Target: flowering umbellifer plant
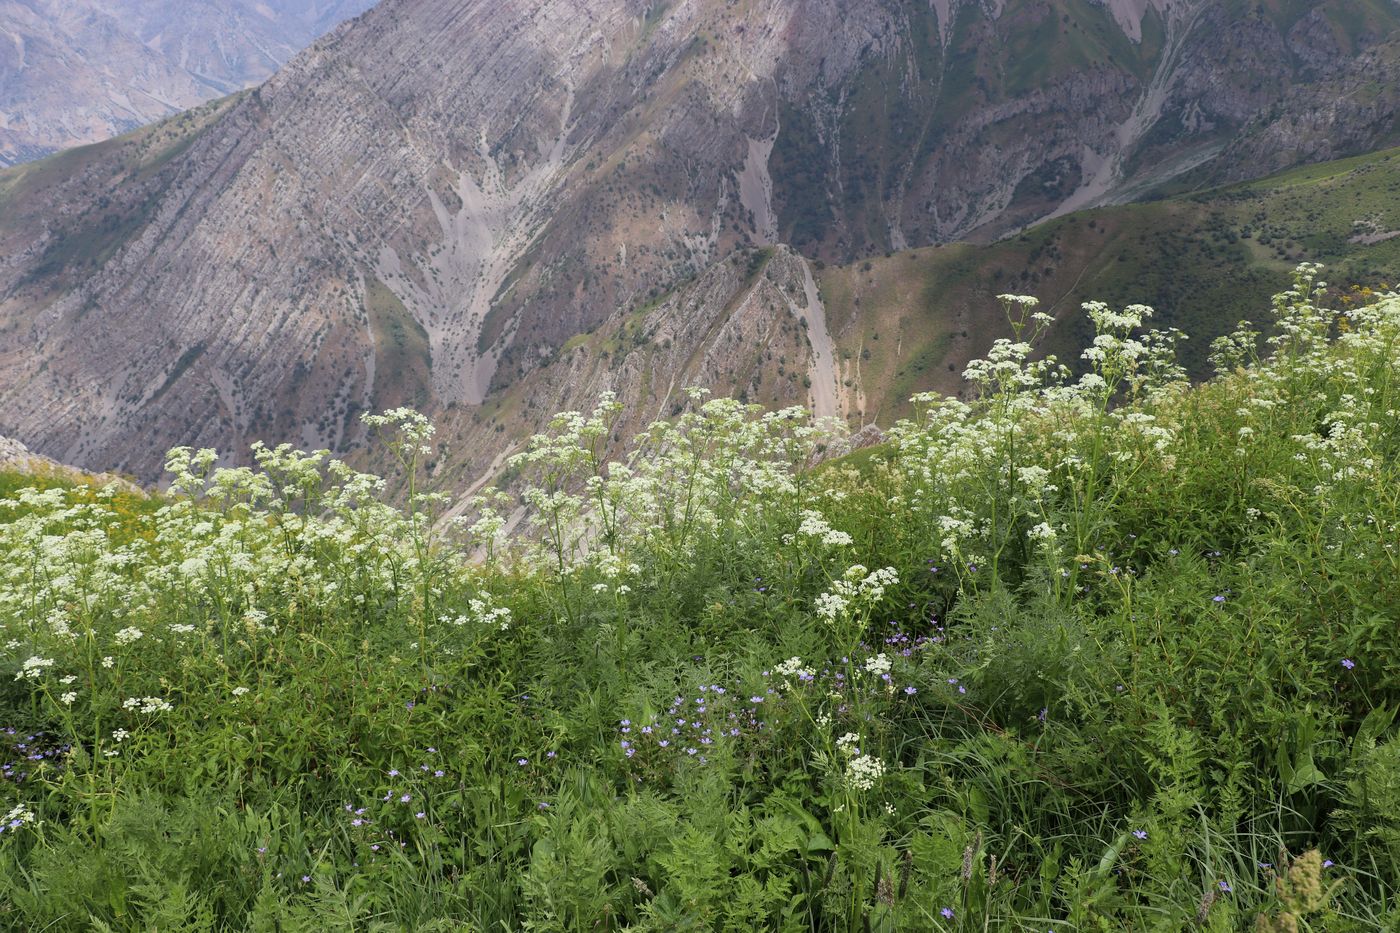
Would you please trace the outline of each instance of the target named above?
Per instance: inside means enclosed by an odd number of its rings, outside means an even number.
[[[1216,378],[1190,386],[1146,307],[1085,307],[1096,333],[1077,378],[1041,353],[1049,320],[1028,297],[1002,296],[1012,331],[968,370],[964,399],[924,397],[879,447],[830,460],[837,432],[797,408],[773,412],[692,390],[674,416],[636,432],[616,398],[558,417],[515,458],[507,485],[448,505],[428,488],[437,437],[425,417],[405,408],[365,418],[399,475],[363,474],[325,452],[255,445],[249,467],[226,467],[215,450],[172,449],[167,493],[0,472],[0,859],[0,900],[7,929],[378,926],[412,929],[907,929],[1386,928],[1396,899],[1400,804],[1396,616],[1400,589],[1400,297],[1380,294],[1329,312],[1315,267],[1304,267],[1258,332],[1248,324],[1215,344]]]

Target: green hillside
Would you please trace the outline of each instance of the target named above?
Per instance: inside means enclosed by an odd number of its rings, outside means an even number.
[[[64,151],[45,159],[0,170],[0,250],[17,257],[38,245],[40,249],[23,278],[13,284],[11,291],[16,294],[38,288],[38,301],[57,296],[100,268],[146,227],[169,179],[161,179],[161,172],[184,151],[243,95],[236,94],[200,106],[118,137]],[[0,303],[13,295],[0,293]]]
[[[1009,333],[993,295],[1010,291],[1039,295],[1059,321],[1045,348],[1074,364],[1090,332],[1079,306],[1091,298],[1115,303],[1142,302],[1157,310],[1156,326],[1179,328],[1191,337],[1180,350],[1190,372],[1205,374],[1210,343],[1244,318],[1258,318],[1280,278],[1298,261],[1324,262],[1335,299],[1344,300],[1353,287],[1375,288],[1394,282],[1400,256],[1400,149],[1295,170],[1251,183],[1168,200],[1085,211],[1046,223],[990,246],[960,244],[916,250],[822,271],[820,280],[833,334],[848,360],[857,360],[870,418],[906,414],[908,397],[921,390],[958,391],[965,362],[983,352],[993,337]]]

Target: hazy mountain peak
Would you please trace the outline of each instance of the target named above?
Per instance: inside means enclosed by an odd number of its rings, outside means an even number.
[[[25,161],[68,147],[100,141],[218,96],[259,83],[306,45],[339,22],[368,8],[374,0],[55,0],[0,0],[0,166]]]

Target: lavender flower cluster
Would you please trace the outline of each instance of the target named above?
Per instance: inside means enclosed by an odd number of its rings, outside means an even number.
[[[25,781],[31,777],[40,769],[46,767],[58,768],[62,766],[72,747],[69,743],[62,742],[58,737],[42,731],[26,733],[13,727],[8,727],[0,731],[0,778],[18,783]]]

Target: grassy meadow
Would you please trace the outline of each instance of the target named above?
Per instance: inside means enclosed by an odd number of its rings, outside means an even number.
[[[1193,386],[1144,307],[1085,306],[1094,339],[1071,372],[1036,351],[1049,322],[1030,299],[1004,296],[1012,335],[967,367],[975,402],[921,394],[879,447],[839,458],[839,432],[796,410],[769,412],[695,392],[690,410],[614,451],[615,402],[562,416],[512,464],[523,488],[481,496],[463,519],[439,520],[447,497],[424,478],[433,429],[407,408],[368,418],[400,469],[384,480],[315,452],[255,447],[255,468],[218,468],[214,451],[172,450],[169,491],[155,497],[57,476],[0,478],[0,929],[32,931],[1157,930],[1363,931],[1400,928],[1400,297],[1364,295],[1330,311],[1315,267],[1302,266],[1291,289],[1210,349],[1215,377]]]

